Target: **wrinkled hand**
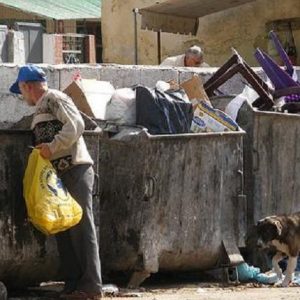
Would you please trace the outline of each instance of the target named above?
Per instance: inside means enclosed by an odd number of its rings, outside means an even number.
[[[50,149],[48,144],[44,143],[40,144],[35,147],[40,150],[40,152],[41,156],[45,159],[49,159],[52,155],[52,153]]]

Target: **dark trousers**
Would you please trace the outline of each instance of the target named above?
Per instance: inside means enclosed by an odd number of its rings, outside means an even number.
[[[65,282],[65,289],[72,290],[78,290],[91,293],[96,293],[101,292],[102,286],[101,269],[96,230],[94,222],[92,202],[92,197],[94,178],[94,172],[92,166],[88,165],[77,165],[62,175],[61,178],[64,184],[72,196],[80,205],[83,211],[83,217],[79,224],[64,232],[56,234],[56,237],[61,265],[61,269]]]

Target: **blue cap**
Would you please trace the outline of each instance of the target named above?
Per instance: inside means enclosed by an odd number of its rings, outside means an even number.
[[[10,92],[18,94],[22,94],[19,88],[19,82],[37,81],[44,82],[47,80],[46,74],[45,73],[40,67],[30,64],[24,66],[20,68],[16,82],[10,87]]]

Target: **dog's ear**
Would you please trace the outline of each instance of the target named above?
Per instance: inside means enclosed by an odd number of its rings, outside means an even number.
[[[278,219],[271,219],[269,220],[270,224],[274,225],[276,227],[278,235],[281,236],[283,228],[282,224],[281,223]]]

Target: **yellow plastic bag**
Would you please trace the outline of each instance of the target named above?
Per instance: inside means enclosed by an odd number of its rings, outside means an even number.
[[[82,209],[78,203],[74,200],[64,187],[54,168],[49,160],[46,160],[41,157],[39,150],[34,149],[30,155],[23,182],[24,188],[24,196],[26,203],[27,210],[30,222],[38,229],[47,235],[67,230],[79,223],[82,217]]]

